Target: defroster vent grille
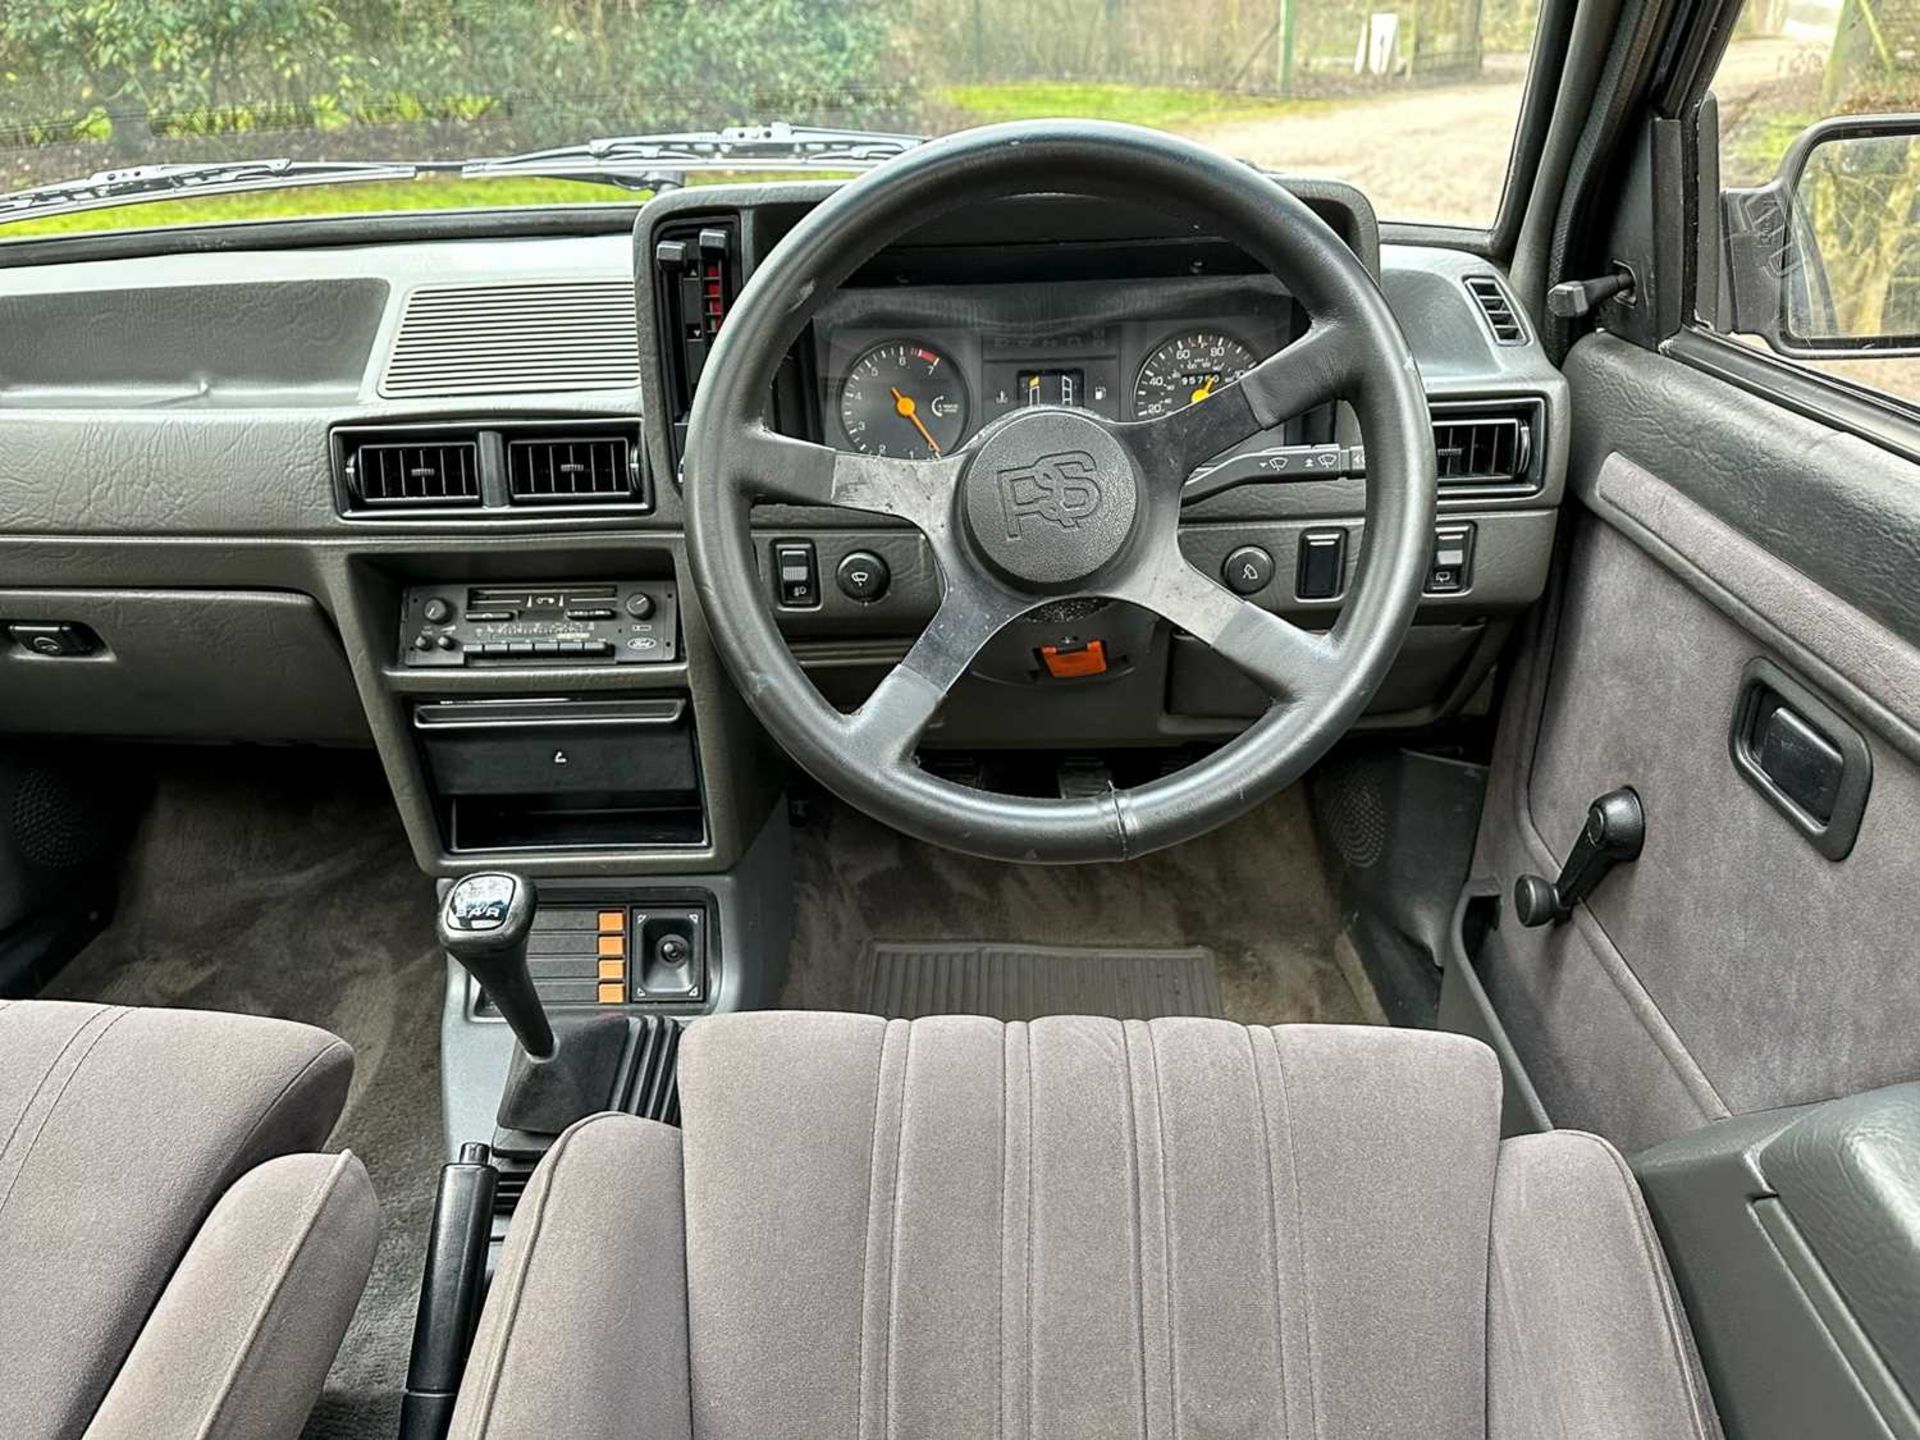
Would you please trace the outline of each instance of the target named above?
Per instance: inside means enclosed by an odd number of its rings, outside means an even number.
[[[1465,286],[1481,311],[1496,342],[1502,345],[1518,345],[1525,341],[1525,330],[1517,310],[1499,281],[1490,275],[1466,277]]]

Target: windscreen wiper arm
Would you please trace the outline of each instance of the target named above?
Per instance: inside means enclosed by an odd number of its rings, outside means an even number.
[[[756,171],[853,170],[869,168],[925,142],[925,136],[774,123],[717,130],[608,137],[556,148],[469,161],[460,168],[464,177],[523,175],[617,184],[629,188],[655,190],[680,184],[689,171]]]
[[[444,161],[314,161],[285,158],[149,165],[98,172],[90,176],[0,194],[0,224],[153,200],[338,183],[404,181],[434,174],[481,178],[517,175],[611,184],[641,191],[680,186],[686,172],[697,170],[787,171],[865,169],[925,142],[922,136],[775,123],[715,131],[613,137],[523,154]]]
[[[204,194],[222,194],[314,184],[407,180],[436,169],[458,174],[458,162],[306,161],[280,158],[241,161],[157,164],[97,172],[91,176],[0,194],[0,224],[131,203]]]

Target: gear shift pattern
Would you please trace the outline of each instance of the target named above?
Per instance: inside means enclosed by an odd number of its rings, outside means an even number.
[[[448,891],[437,918],[438,941],[480,985],[519,1040],[528,1057],[538,1062],[550,1059],[557,1052],[554,1033],[531,978],[526,953],[536,906],[536,890],[530,878],[505,872],[483,872],[462,877]]]

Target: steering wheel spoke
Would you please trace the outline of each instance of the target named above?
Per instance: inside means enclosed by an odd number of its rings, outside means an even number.
[[[1365,351],[1343,326],[1323,321],[1315,323],[1307,333],[1250,370],[1231,385],[1163,417],[1118,427],[1116,432],[1133,453],[1143,472],[1176,486],[1185,482],[1195,469],[1239,443],[1349,392],[1360,377]]]
[[[888,765],[905,761],[946,697],[990,640],[1033,604],[1029,600],[961,572],[920,637],[848,722],[856,744],[875,764]]]
[[[1328,633],[1309,631],[1232,594],[1197,570],[1171,544],[1163,550],[1159,564],[1148,571],[1143,580],[1122,588],[1116,597],[1135,603],[1178,625],[1254,678],[1276,699],[1308,702],[1328,692],[1339,678],[1341,667],[1339,649]]]
[[[755,427],[744,436],[729,458],[741,488],[759,500],[805,505],[830,505],[908,520],[930,536],[948,528],[956,484],[963,464],[958,456],[922,461],[843,452]]]

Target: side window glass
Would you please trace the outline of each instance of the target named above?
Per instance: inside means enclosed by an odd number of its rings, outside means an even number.
[[[1903,0],[1748,0],[1712,86],[1718,109],[1724,248],[1719,296],[1701,296],[1700,316],[1726,334],[1911,404],[1920,405],[1920,112],[1920,13]]]

